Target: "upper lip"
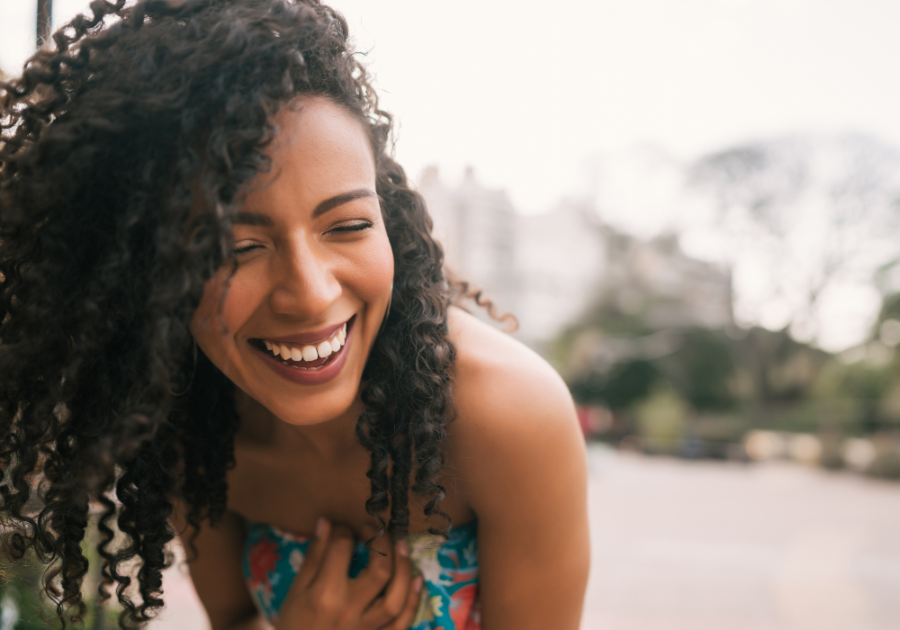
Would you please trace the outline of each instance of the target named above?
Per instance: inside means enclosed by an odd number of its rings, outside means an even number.
[[[330,339],[336,331],[349,322],[349,320],[315,331],[295,334],[279,337],[263,337],[262,339],[272,342],[291,344],[297,344],[310,345]]]

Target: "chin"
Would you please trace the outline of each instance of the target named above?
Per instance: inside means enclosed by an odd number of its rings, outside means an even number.
[[[342,388],[330,394],[322,394],[312,397],[295,397],[295,404],[285,404],[286,400],[282,399],[268,408],[276,417],[287,424],[294,426],[312,426],[322,424],[344,416],[353,409],[358,401],[358,387],[353,388]]]
[[[343,417],[358,405],[359,391],[364,365],[364,361],[356,355],[363,354],[364,359],[369,352],[361,353],[358,347],[348,358],[339,375],[325,383],[318,385],[306,386],[294,384],[279,377],[274,383],[270,381],[262,385],[259,390],[247,393],[263,405],[276,417],[287,424],[295,426],[312,426],[322,424]],[[361,413],[362,409],[360,404],[357,413]]]

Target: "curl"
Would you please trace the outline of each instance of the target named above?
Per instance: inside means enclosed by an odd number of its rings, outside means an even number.
[[[348,29],[343,17],[315,0],[143,0],[127,7],[125,0],[93,0],[90,16],[78,16],[54,34],[55,49],[36,52],[20,76],[0,83],[0,516],[13,533],[8,552],[16,558],[33,548],[51,568],[44,588],[55,599],[60,620],[78,621],[84,612],[80,589],[88,564],[80,549],[91,504],[100,507],[98,552],[102,562],[101,599],[114,591],[123,608],[121,627],[139,627],[163,605],[161,573],[170,561],[165,548],[175,535],[168,523],[175,498],[188,506],[187,521],[197,529],[224,516],[227,505],[226,473],[234,464],[234,437],[241,423],[233,403],[233,384],[200,352],[196,357],[189,324],[207,281],[229,257],[229,235],[241,187],[272,165],[265,152],[277,132],[271,121],[279,108],[304,95],[326,96],[356,116],[368,129],[376,157],[377,187],[395,260],[393,307],[364,370],[357,438],[370,453],[368,515],[395,539],[408,533],[411,496],[423,502],[433,532],[446,535],[452,523],[439,506],[445,492],[437,480],[443,465],[447,423],[453,419],[452,372],[455,350],[447,335],[447,313],[456,291],[444,276],[442,251],[431,235],[431,222],[423,202],[389,154],[392,118],[381,110],[367,74],[347,45]],[[197,218],[191,211],[194,201],[206,202],[213,211]],[[36,487],[44,505],[32,510]]]

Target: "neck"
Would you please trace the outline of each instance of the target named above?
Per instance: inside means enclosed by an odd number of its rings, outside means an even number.
[[[266,442],[276,448],[295,451],[299,448],[316,456],[336,461],[348,453],[363,448],[356,436],[356,422],[363,409],[363,405],[358,399],[343,413],[335,418],[312,425],[294,425],[283,421],[254,399],[240,390],[236,390],[235,403],[248,437]]]

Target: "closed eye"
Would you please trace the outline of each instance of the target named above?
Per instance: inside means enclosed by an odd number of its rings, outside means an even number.
[[[337,226],[329,230],[329,232],[334,232],[343,233],[361,231],[372,227],[373,223],[369,221],[361,221],[356,223]]]
[[[233,254],[237,256],[248,252],[263,246],[256,244],[250,244],[239,248],[234,248],[232,251]]]

